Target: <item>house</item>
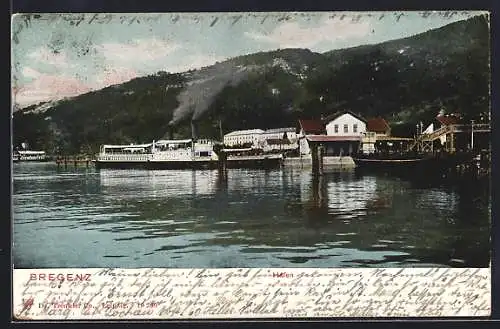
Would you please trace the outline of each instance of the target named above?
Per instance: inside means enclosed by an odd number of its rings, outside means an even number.
[[[366,131],[369,132],[373,132],[378,136],[390,136],[390,134],[391,130],[389,125],[386,121],[386,120],[380,117],[375,117],[377,118],[371,118],[367,120],[366,125]]]
[[[223,141],[225,146],[229,147],[242,146],[253,147],[257,147],[262,138],[262,135],[265,131],[261,129],[252,129],[250,130],[244,130],[234,131],[224,135]]]
[[[322,138],[321,142],[322,142],[326,149],[325,151],[327,156],[337,156],[350,155],[354,153],[357,153],[363,136],[366,131],[366,120],[362,117],[350,111],[342,111],[326,117],[323,121],[325,122],[327,137]],[[314,138],[318,141],[318,138]]]
[[[327,135],[332,136],[361,136],[366,130],[366,120],[360,116],[350,111],[344,111],[325,117],[324,122],[326,123],[326,127]]]
[[[300,128],[299,140],[300,152],[301,155],[310,155],[310,143],[316,143],[321,144],[324,148],[324,155],[329,156],[345,156],[358,152],[362,136],[366,130],[366,120],[360,116],[350,111],[342,111],[329,116],[320,120],[299,120]]]

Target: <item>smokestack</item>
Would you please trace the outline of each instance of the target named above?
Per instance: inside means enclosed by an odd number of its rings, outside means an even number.
[[[196,142],[198,138],[197,126],[195,121],[193,119],[191,122],[191,126],[192,138],[193,142]]]
[[[173,120],[172,120],[168,123],[167,128],[167,137],[169,140],[173,140],[174,128],[175,124]]]

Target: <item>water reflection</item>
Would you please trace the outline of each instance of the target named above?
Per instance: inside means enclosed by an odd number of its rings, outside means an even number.
[[[16,266],[34,267],[85,266],[227,267],[305,266],[310,267],[395,266],[487,266],[489,259],[489,190],[478,184],[474,189],[452,186],[416,187],[412,181],[386,176],[363,175],[355,171],[329,172],[314,178],[309,171],[300,169],[268,170],[229,170],[224,178],[215,171],[120,171],[106,170],[95,172],[91,170],[56,171],[50,167],[16,167],[14,177],[14,255]]]
[[[134,170],[104,170],[99,171],[100,185],[106,188],[109,193],[115,193],[116,191],[125,192],[132,192],[124,195],[134,197],[141,193],[152,192],[149,196],[153,198],[162,197],[170,195],[207,195],[214,194],[215,182],[218,177],[217,171],[162,170],[156,171]],[[133,185],[133,189],[128,188]]]

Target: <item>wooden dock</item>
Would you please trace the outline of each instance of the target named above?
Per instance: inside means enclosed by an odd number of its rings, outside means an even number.
[[[491,126],[488,122],[487,124],[473,124],[469,125],[463,124],[459,124],[444,126],[429,134],[422,134],[417,137],[413,143],[409,146],[408,151],[415,150],[422,152],[434,152],[434,141],[442,138],[442,136],[445,140],[444,146],[446,151],[451,152],[456,152],[456,139],[458,134],[470,134],[472,139],[474,133],[491,133]],[[471,144],[473,144],[472,140]]]

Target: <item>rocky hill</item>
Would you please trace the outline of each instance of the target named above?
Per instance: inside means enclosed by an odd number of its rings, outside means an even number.
[[[224,133],[237,129],[295,126],[298,118],[317,118],[346,108],[367,117],[378,115],[385,117],[395,126],[414,128],[416,121],[431,121],[440,109],[473,117],[489,110],[489,84],[490,78],[489,59],[490,39],[487,17],[479,16],[468,20],[455,23],[411,37],[377,44],[331,51],[321,54],[305,49],[286,49],[241,56],[198,70],[175,74],[160,72],[65,100],[35,105],[16,111],[13,118],[14,145],[27,141],[32,147],[60,153],[96,152],[101,143],[140,143],[164,137],[172,128],[174,137],[187,137],[191,135],[190,121],[196,120],[199,135],[205,137],[220,137],[219,122]]]

